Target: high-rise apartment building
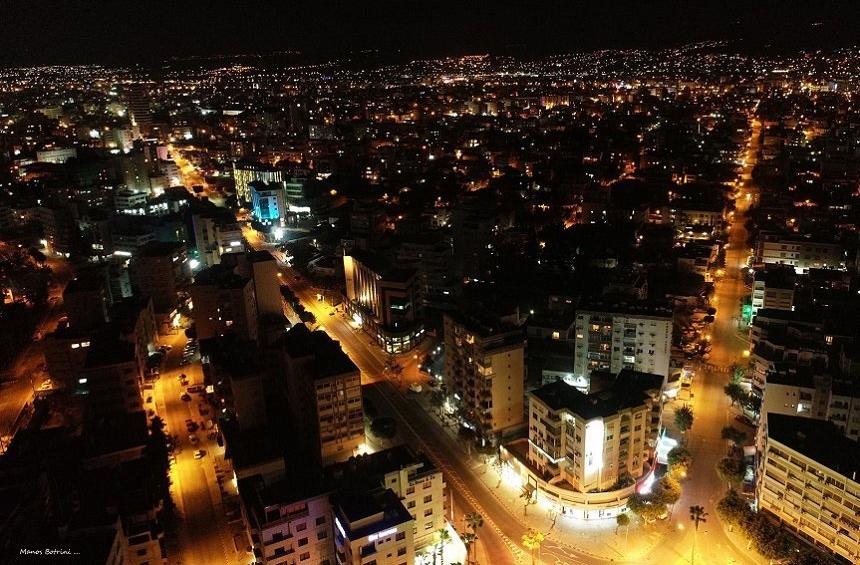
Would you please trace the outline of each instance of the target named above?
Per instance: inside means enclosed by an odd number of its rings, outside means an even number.
[[[525,337],[516,314],[491,320],[482,320],[466,314],[445,314],[444,320],[445,369],[444,376],[449,393],[460,403],[465,417],[482,437],[493,441],[498,437],[523,425],[523,413],[525,370],[524,359]]]
[[[529,403],[529,461],[542,475],[541,479],[550,481],[559,477],[579,492],[608,490],[622,480],[636,481],[654,466],[652,459],[661,428],[663,376],[623,370],[616,376],[594,373],[594,388],[599,389],[586,394],[563,381],[557,381],[528,393]]]
[[[178,303],[177,286],[187,279],[189,274],[185,245],[177,242],[167,242],[153,241],[143,246],[131,259],[129,268],[133,284],[139,292],[152,298],[155,313],[160,318],[167,318],[176,308]]]
[[[304,324],[297,324],[282,337],[282,347],[285,391],[296,426],[299,441],[309,457],[327,464],[345,460],[354,455],[365,440],[361,383],[361,372],[343,351],[338,343],[322,331],[311,332]]]
[[[752,310],[754,315],[761,309],[768,309],[793,310],[796,281],[796,275],[793,268],[783,268],[774,265],[755,272],[752,295]]]
[[[128,114],[133,126],[139,126],[143,127],[150,126],[153,121],[152,116],[151,103],[147,86],[141,83],[134,83],[126,86],[125,91]]]
[[[858,511],[860,504],[860,444],[843,436],[839,429],[829,422],[794,416],[770,413],[765,415],[759,431],[759,448],[756,497],[759,510],[769,514],[804,540],[828,551],[851,563],[860,561],[860,518]]]
[[[245,340],[256,341],[258,334],[258,318],[253,281],[236,273],[232,265],[220,264],[208,268],[198,273],[191,288],[194,321],[198,338],[202,340],[230,334]]]
[[[671,351],[673,324],[673,310],[668,306],[659,306],[641,303],[594,303],[577,310],[575,332],[574,374],[578,377],[586,377],[595,370],[617,373],[625,369],[668,376]]]

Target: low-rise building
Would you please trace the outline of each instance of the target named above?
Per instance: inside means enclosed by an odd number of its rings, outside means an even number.
[[[392,490],[384,489],[371,494],[347,495],[334,497],[335,548],[338,563],[342,565],[367,565],[371,563],[378,565],[412,565],[415,560],[415,547],[413,534],[415,521],[399,498]]]

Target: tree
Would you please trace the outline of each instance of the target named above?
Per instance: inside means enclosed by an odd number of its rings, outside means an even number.
[[[461,535],[462,540],[467,552],[467,563],[472,563],[471,554],[471,549],[477,538],[476,534],[470,532],[466,532]]]
[[[740,524],[750,510],[749,506],[734,488],[731,488],[724,497],[717,505],[717,512],[721,519],[727,523],[732,527]]]
[[[741,460],[734,458],[728,457],[722,459],[717,463],[716,468],[717,473],[722,481],[735,485],[739,485],[743,482],[745,470],[745,466]]]
[[[616,516],[616,528],[615,532],[617,536],[619,526],[620,527],[629,527],[630,519],[627,513],[621,513]]]
[[[673,505],[680,499],[681,493],[681,486],[675,478],[671,474],[667,474],[662,477],[658,483],[654,494],[652,498],[655,501],[668,505]]]
[[[675,415],[675,424],[683,435],[690,429],[692,428],[694,421],[694,415],[692,409],[688,406],[685,405],[676,410]]]
[[[731,400],[731,405],[733,406],[738,403],[743,404],[746,400],[748,395],[741,385],[736,382],[730,382],[724,386],[724,392]]]
[[[435,546],[434,559],[435,564],[435,557],[438,552],[440,565],[444,565],[444,548],[446,543],[451,540],[450,534],[446,528],[442,528],[436,531],[437,537],[437,542]]]
[[[524,515],[527,515],[527,509],[529,505],[536,503],[536,490],[534,486],[530,484],[527,484],[522,486],[520,497],[523,501],[524,511]]]
[[[689,450],[681,446],[677,446],[670,451],[667,457],[670,467],[680,466],[688,469],[692,462],[692,456]]]
[[[472,546],[477,540],[477,530],[483,526],[484,520],[482,516],[477,512],[469,512],[465,517],[465,522],[467,526],[472,532],[464,534],[463,538],[467,551],[467,561],[470,561],[470,550]]]
[[[754,394],[748,394],[743,402],[744,407],[752,412],[758,414],[761,409],[762,398]]]
[[[530,551],[532,565],[535,563],[535,553],[540,550],[541,545],[545,538],[544,534],[536,530],[530,528],[522,538],[523,545]]]
[[[730,426],[727,426],[721,429],[721,435],[722,439],[729,441],[736,447],[741,447],[747,438],[747,434],[743,431]]]

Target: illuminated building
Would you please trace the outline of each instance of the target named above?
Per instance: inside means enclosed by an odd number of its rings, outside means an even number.
[[[198,253],[198,259],[203,266],[211,266],[220,263],[222,254],[230,253],[244,252],[244,240],[240,225],[233,219],[214,214],[193,214],[192,220],[195,242]]]
[[[314,565],[336,565],[334,552],[332,514],[329,499],[330,493],[316,481],[302,480],[284,477],[274,481],[266,481],[260,474],[239,481],[238,487],[242,510],[242,516],[248,531],[256,562],[268,565],[290,565],[298,563],[306,563]]]
[[[415,548],[419,549],[435,543],[437,531],[445,526],[445,485],[442,472],[425,457],[415,455],[405,444],[385,450],[363,455],[353,460],[327,467],[325,473],[331,483],[340,485],[353,491],[365,489],[369,492],[382,488],[390,489],[398,496],[414,521],[412,533]]]
[[[845,438],[837,427],[830,422],[779,414],[766,414],[759,431],[759,448],[756,496],[759,510],[771,514],[784,528],[788,528],[805,541],[827,550],[850,562],[860,561],[860,519],[857,512],[860,507],[860,445],[855,441]]]
[[[127,110],[133,126],[139,126],[144,127],[152,124],[152,113],[150,105],[150,100],[146,85],[139,83],[134,83],[127,86],[125,90]]]
[[[139,192],[127,189],[117,190],[114,196],[114,205],[117,211],[121,213],[133,215],[145,215],[147,210],[148,192]]]
[[[415,547],[413,533],[415,521],[397,495],[391,490],[385,489],[369,494],[341,495],[334,497],[334,528],[335,546],[338,563],[342,565],[365,565],[374,562],[378,565],[413,565],[415,560]]]
[[[282,171],[269,165],[261,163],[253,162],[240,161],[233,164],[233,175],[235,184],[236,194],[240,202],[246,203],[251,201],[251,197],[250,184],[255,181],[259,181],[267,184],[276,183],[280,183],[284,180]]]
[[[346,310],[356,323],[369,333],[386,352],[394,354],[408,351],[420,343],[424,332],[423,324],[418,318],[418,288],[415,271],[391,267],[379,257],[362,251],[355,250],[343,256],[347,303]]]
[[[594,370],[617,372],[627,369],[668,376],[671,351],[673,324],[672,308],[633,303],[617,303],[613,304],[593,304],[577,310],[574,363],[574,375],[586,377]]]
[[[796,280],[795,270],[788,268],[780,268],[775,265],[756,272],[754,278],[752,297],[752,315],[755,316],[758,311],[764,308],[786,310],[793,310]]]
[[[811,269],[845,269],[845,253],[840,245],[832,242],[818,241],[802,238],[784,238],[766,234],[762,234],[756,244],[754,264],[758,265],[767,264],[779,264],[793,267],[798,274],[805,274]]]
[[[549,384],[529,393],[529,442],[528,460],[540,473],[544,481],[560,477],[574,489],[583,492],[609,490],[620,481],[632,483],[651,469],[651,461],[661,427],[663,376],[622,370],[616,377],[604,374],[593,374],[592,392],[585,394],[562,381]]]
[[[196,275],[194,283],[191,287],[191,295],[193,306],[193,315],[197,336],[201,340],[231,333],[241,339],[256,341],[258,334],[258,319],[253,281],[236,273],[232,265],[220,264],[205,269]]]
[[[445,368],[444,376],[448,391],[463,408],[465,418],[484,439],[492,440],[523,425],[524,373],[524,357],[525,337],[516,315],[485,321],[465,315],[446,314],[444,318]]]
[[[360,371],[340,347],[339,343],[320,330],[312,332],[303,324],[297,324],[284,335],[281,342],[282,346],[285,394],[290,404],[291,414],[294,418],[299,441],[312,459],[327,464],[345,460],[354,455],[365,440]]]
[[[141,368],[136,353],[135,345],[129,341],[107,340],[95,340],[88,349],[85,363],[75,386],[74,392],[84,397],[89,408],[95,414],[107,414],[121,412],[131,413],[143,410],[143,401],[140,388],[142,380]]]
[[[73,147],[71,148],[53,148],[37,151],[37,161],[58,164],[64,163],[70,159],[73,159],[77,157],[77,149]]]
[[[250,192],[253,212],[254,217],[263,224],[271,224],[282,225],[284,221],[286,210],[284,183],[280,182],[274,183],[265,183],[261,181],[252,181],[248,186]]]

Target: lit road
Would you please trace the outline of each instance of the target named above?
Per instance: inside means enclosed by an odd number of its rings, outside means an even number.
[[[168,151],[179,170],[183,185],[193,196],[198,196],[193,189],[195,185],[204,187],[203,195],[207,196],[209,200],[218,206],[224,206],[224,201],[223,196],[211,190],[203,175],[199,171],[190,161],[183,156],[180,150],[171,144],[168,147]]]
[[[12,427],[25,405],[32,401],[34,390],[40,386],[47,375],[43,370],[45,361],[44,354],[44,341],[28,343],[11,367],[9,372],[14,376],[14,380],[0,384],[0,437],[0,451],[11,438]],[[51,279],[52,285],[49,291],[49,301],[46,305],[45,312],[36,330],[43,336],[54,331],[60,319],[64,315],[62,297],[66,284],[72,279],[72,270],[65,260],[51,258],[46,262],[52,270]]]
[[[753,430],[736,422],[733,416],[739,412],[730,408],[730,401],[722,389],[731,377],[727,372],[709,371],[703,373],[699,370],[693,384],[693,398],[694,425],[689,434],[689,447],[694,457],[688,480],[684,483],[682,497],[677,504],[672,518],[678,531],[672,539],[673,543],[662,546],[650,556],[655,563],[690,563],[694,537],[688,510],[691,505],[702,505],[709,514],[707,522],[701,525],[696,541],[695,562],[705,564],[731,564],[758,563],[756,557],[744,547],[737,548],[726,536],[716,512],[716,506],[726,490],[715,471],[715,464],[727,454],[727,442],[721,438],[721,429],[728,424],[745,430],[751,440]],[[742,271],[745,267],[749,249],[746,243],[747,233],[744,225],[749,204],[755,200],[750,183],[758,148],[759,121],[752,121],[752,137],[746,152],[741,176],[744,182],[736,203],[736,212],[731,224],[728,248],[726,254],[725,276],[716,283],[712,303],[718,310],[712,329],[712,349],[709,363],[717,367],[727,367],[732,364],[741,362],[748,342],[738,334],[737,319],[740,314],[740,299],[750,293],[744,284]]]
[[[195,433],[199,441],[199,446],[192,445],[185,424],[187,418],[199,423],[212,417],[200,415],[198,406],[205,404],[200,394],[191,394],[192,401],[183,401],[180,397],[185,388],[180,383],[178,376],[183,372],[188,376],[189,386],[203,383],[202,368],[199,361],[183,366],[179,366],[186,338],[181,332],[172,336],[161,336],[161,342],[171,345],[173,349],[168,353],[164,369],[155,386],[154,397],[157,412],[166,423],[168,433],[175,437],[175,460],[170,469],[171,493],[176,506],[179,522],[178,534],[179,550],[176,555],[168,555],[168,563],[186,565],[231,564],[248,561],[238,561],[233,546],[230,532],[226,525],[213,463],[215,456],[223,457],[223,448],[219,448],[214,440],[206,439],[207,432],[200,429]],[[198,447],[208,453],[200,460],[195,460],[193,454]],[[147,408],[152,408],[152,404],[147,404]]]

